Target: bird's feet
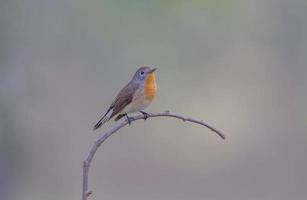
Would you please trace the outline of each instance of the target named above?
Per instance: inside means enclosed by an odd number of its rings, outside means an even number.
[[[129,125],[130,126],[133,119],[134,118],[130,118],[127,114],[125,114]]]
[[[143,114],[144,121],[146,121],[149,116],[149,114],[143,111],[139,111]]]

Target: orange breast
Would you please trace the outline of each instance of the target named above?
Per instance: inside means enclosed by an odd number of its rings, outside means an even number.
[[[155,77],[154,73],[151,73],[147,75],[144,86],[144,95],[146,100],[151,101],[155,98],[157,90],[156,81],[155,82]]]

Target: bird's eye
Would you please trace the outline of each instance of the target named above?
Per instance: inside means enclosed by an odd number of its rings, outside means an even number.
[[[144,73],[144,71],[141,71],[141,75],[145,74]]]

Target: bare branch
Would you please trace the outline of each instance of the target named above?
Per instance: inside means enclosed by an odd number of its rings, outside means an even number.
[[[109,137],[120,129],[124,127],[129,124],[128,120],[126,120],[121,123],[116,125],[109,130],[104,133],[94,144],[92,147],[88,156],[83,162],[83,175],[82,196],[82,200],[87,200],[89,196],[93,193],[92,191],[88,191],[88,181],[89,169],[92,161],[96,152],[101,144]],[[190,118],[188,118],[174,114],[172,114],[168,111],[166,111],[162,113],[148,113],[148,114],[145,119],[143,115],[138,115],[129,119],[131,122],[142,119],[145,120],[149,118],[160,117],[170,117],[179,119],[185,122],[189,122],[197,124],[204,126],[208,128],[217,134],[223,139],[225,139],[225,136],[219,131],[210,125],[206,123],[203,121],[197,120]]]

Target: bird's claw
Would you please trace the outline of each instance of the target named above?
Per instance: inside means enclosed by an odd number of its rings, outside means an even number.
[[[146,121],[149,116],[149,114],[143,111],[139,111],[143,114],[144,121]]]
[[[131,118],[126,114],[127,120],[130,127],[132,120],[132,118]]]

